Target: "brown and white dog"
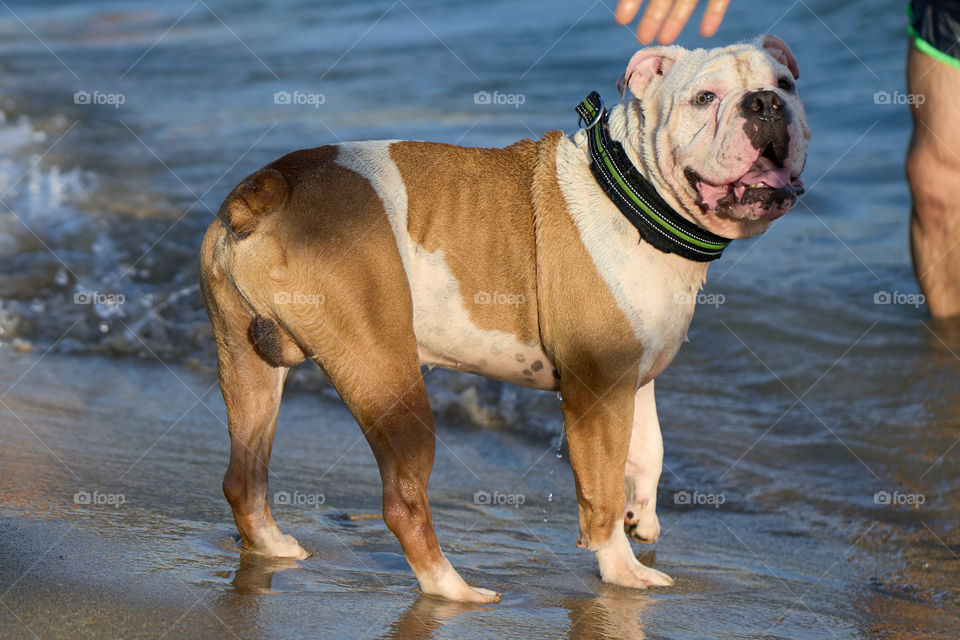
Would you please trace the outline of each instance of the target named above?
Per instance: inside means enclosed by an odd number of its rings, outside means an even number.
[[[603,582],[632,587],[673,584],[669,577],[637,561],[624,530],[644,542],[657,539],[656,492],[664,452],[654,400],[654,379],[670,363],[684,341],[707,266],[639,241],[639,234],[599,186],[590,169],[587,149],[555,131],[499,149],[467,148],[433,143],[398,141],[349,142],[290,153],[251,175],[230,193],[203,239],[200,286],[216,337],[221,388],[228,412],[231,455],[223,486],[246,550],[266,555],[305,558],[308,553],[291,537],[280,533],[270,513],[267,496],[268,465],[284,380],[289,369],[308,358],[320,365],[360,425],[378,461],[383,487],[383,519],[399,540],[424,593],[461,601],[488,602],[500,598],[495,592],[469,586],[446,559],[435,536],[426,492],[435,450],[434,424],[420,366],[444,366],[539,389],[562,391],[562,408],[579,505],[579,545],[595,552]],[[639,50],[627,66],[624,82],[634,97],[612,108],[608,128],[634,165],[675,211],[701,228],[730,239],[757,235],[793,205],[810,135],[794,81],[798,74],[794,57],[781,39],[768,35],[755,41],[711,50],[656,47]]]

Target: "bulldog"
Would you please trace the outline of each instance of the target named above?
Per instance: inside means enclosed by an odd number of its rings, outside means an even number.
[[[803,188],[800,178],[810,134],[796,87],[797,64],[786,43],[769,34],[754,41],[705,51],[671,46],[643,48],[631,58],[621,82],[621,101],[607,111],[595,93],[576,107],[584,127],[571,138],[556,130],[500,149],[472,148],[413,141],[346,142],[290,153],[247,177],[227,196],[205,236],[201,253],[201,290],[216,338],[220,383],[227,410],[231,451],[223,487],[246,551],[304,559],[308,552],[276,526],[267,501],[268,465],[287,370],[308,358],[318,364],[357,420],[376,457],[381,477],[384,522],[398,539],[423,592],[458,601],[491,602],[500,594],[468,585],[443,554],[434,531],[427,490],[435,449],[434,422],[420,367],[439,366],[562,394],[562,411],[579,509],[579,545],[594,552],[603,582],[635,588],[672,584],[670,577],[637,561],[626,534],[650,543],[659,537],[655,498],[664,452],[654,399],[654,381],[676,355],[685,337],[708,265],[731,240],[757,235],[790,209]]]

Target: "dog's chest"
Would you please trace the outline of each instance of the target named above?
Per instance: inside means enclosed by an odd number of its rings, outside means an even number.
[[[693,312],[696,295],[705,278],[706,266],[671,254],[666,254],[640,241],[638,232],[599,188],[590,170],[584,151],[566,139],[561,139],[557,151],[557,175],[560,189],[579,235],[596,269],[611,292],[620,310],[627,318],[642,352],[638,365],[638,384],[643,384],[660,374],[672,360],[685,340]]]

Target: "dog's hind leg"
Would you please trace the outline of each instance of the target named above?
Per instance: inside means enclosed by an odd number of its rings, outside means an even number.
[[[371,333],[351,343],[355,350],[345,350],[345,343],[328,344],[328,349],[319,350],[325,371],[358,422],[377,460],[383,487],[383,514],[385,522],[398,539],[424,593],[464,602],[491,602],[499,599],[499,595],[493,591],[471,587],[460,576],[441,551],[433,526],[427,490],[435,453],[435,437],[433,417],[420,369],[414,336],[409,324],[388,322],[370,327]],[[323,352],[337,352],[337,357],[323,361]]]
[[[324,303],[317,306],[291,304],[277,309],[283,325],[293,327],[293,337],[322,368],[357,421],[376,458],[382,482],[382,504],[385,524],[396,535],[424,593],[464,602],[491,602],[499,598],[495,592],[471,587],[460,576],[441,551],[433,526],[427,490],[435,453],[434,421],[421,371],[417,343],[413,328],[411,295],[405,278],[400,278],[400,259],[383,259],[390,254],[383,249],[379,262],[359,257],[354,252],[341,260],[316,286],[324,295]],[[363,249],[376,248],[376,239],[371,236]]]
[[[220,384],[227,411],[231,449],[229,466],[223,480],[223,491],[230,505],[245,549],[268,556],[304,558],[308,555],[293,537],[281,534],[272,517],[268,502],[268,466],[283,384],[290,365],[303,358],[302,353],[272,321],[253,316],[238,293],[226,279],[220,276],[210,260],[219,222],[215,222],[208,235],[201,258],[202,265],[201,290],[214,330],[217,347]]]

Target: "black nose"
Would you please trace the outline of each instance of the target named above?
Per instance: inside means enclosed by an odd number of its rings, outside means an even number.
[[[783,110],[784,104],[780,97],[773,91],[766,90],[747,93],[741,101],[741,111],[746,118],[756,118],[765,121],[775,121],[783,118]]]

